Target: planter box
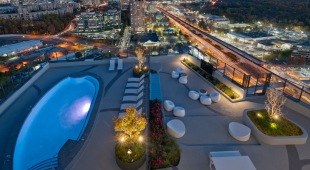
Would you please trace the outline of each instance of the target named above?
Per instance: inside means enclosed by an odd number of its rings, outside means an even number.
[[[143,157],[136,161],[131,163],[127,163],[120,160],[119,159],[116,155],[116,162],[120,169],[125,170],[136,170],[140,168],[144,163],[146,159],[145,154]]]
[[[294,145],[305,144],[307,140],[308,136],[307,132],[301,126],[290,120],[291,122],[300,127],[303,132],[304,133],[300,136],[270,136],[263,133],[256,127],[249,117],[248,118],[247,112],[253,110],[259,110],[257,109],[246,109],[243,113],[243,121],[246,125],[250,127],[251,130],[253,135],[261,142],[271,145]]]
[[[232,99],[225,93],[213,84],[208,80],[202,76],[197,72],[194,70],[184,62],[181,59],[181,63],[187,67],[189,69],[195,73],[193,74],[195,74],[200,77],[202,77],[200,78],[209,84],[209,85],[215,89],[220,93],[231,102],[233,103],[237,102],[244,101],[245,97],[245,96],[237,98],[238,99]],[[228,87],[225,83],[221,82],[224,84]]]

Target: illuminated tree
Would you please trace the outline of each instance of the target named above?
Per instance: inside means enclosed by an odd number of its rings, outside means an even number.
[[[265,107],[269,115],[270,119],[277,119],[281,114],[282,116],[282,109],[285,103],[286,99],[282,92],[272,88],[268,88],[266,95],[267,99],[265,102]]]
[[[126,110],[126,114],[121,118],[114,118],[114,125],[115,123],[114,129],[117,131],[123,132],[120,136],[121,140],[125,140],[131,142],[131,143],[135,143],[139,138],[141,131],[145,129],[147,122],[145,118],[140,114],[137,114],[137,110],[135,108],[127,107]]]
[[[135,54],[136,53],[139,64],[139,69],[141,70],[143,66],[145,61],[146,61],[146,57],[144,55],[144,50],[141,48],[137,48],[139,49],[135,50]]]

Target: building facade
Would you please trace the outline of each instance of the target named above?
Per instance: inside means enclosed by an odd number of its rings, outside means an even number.
[[[82,1],[83,5],[90,6],[95,6],[100,5],[100,0],[84,0]]]
[[[121,26],[121,12],[115,9],[111,9],[107,11],[104,14],[104,28],[107,29],[116,28],[120,28]]]
[[[20,6],[15,9],[15,13],[6,13],[0,14],[0,19],[9,19],[28,20],[38,20],[44,15],[50,14],[63,15],[70,13],[72,14],[74,11],[74,9],[79,8],[79,4],[77,3],[69,3],[64,5],[55,3],[50,3],[52,4],[44,4],[34,5]]]
[[[83,12],[79,15],[76,15],[77,26],[76,29],[77,32],[98,32],[102,31],[104,27],[103,22],[103,16],[104,15],[93,12]]]
[[[131,29],[132,33],[142,33],[146,32],[145,18],[144,7],[144,1],[142,0],[131,0],[130,6],[131,20]]]

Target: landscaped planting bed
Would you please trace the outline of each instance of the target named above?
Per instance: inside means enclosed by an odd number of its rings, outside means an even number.
[[[270,119],[266,110],[262,109],[263,110],[256,110],[248,111],[247,114],[248,116],[257,128],[263,133],[270,136],[299,136],[303,134],[303,132],[301,128],[284,117],[283,116],[279,116],[278,118],[274,120]]]
[[[188,60],[184,59],[183,62],[190,67],[195,71],[201,75],[203,77],[214,85],[228,96],[232,99],[236,99],[240,97],[240,96],[229,87],[228,87],[217,79],[215,78],[211,75],[204,71],[199,67],[192,63]]]
[[[180,150],[175,140],[171,137],[166,134],[163,123],[163,117],[161,101],[156,99],[157,100],[154,100],[150,101],[150,112],[149,119],[150,131],[149,135],[150,139],[149,150],[149,163],[150,169],[157,169],[170,167],[178,165],[180,158]]]

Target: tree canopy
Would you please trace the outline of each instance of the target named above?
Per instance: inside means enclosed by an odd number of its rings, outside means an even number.
[[[200,8],[200,13],[210,13],[216,15],[225,16],[231,20],[238,22],[243,22],[252,23],[260,21],[266,24],[273,24],[271,25],[284,28],[288,27],[292,29],[310,31],[310,11],[309,13],[310,5],[310,1],[308,0],[252,0],[224,0],[226,1],[219,2],[214,5],[210,4]]]

